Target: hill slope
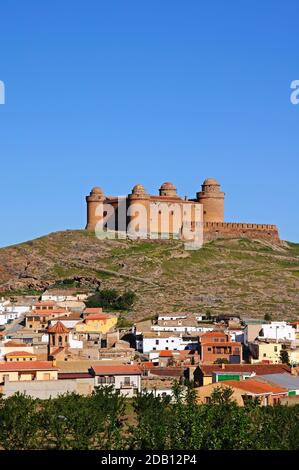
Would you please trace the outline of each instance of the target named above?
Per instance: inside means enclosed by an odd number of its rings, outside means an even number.
[[[199,251],[184,251],[181,241],[148,241],[134,242],[126,240],[99,240],[91,233],[84,231],[66,231],[54,233],[44,237],[0,250],[0,290],[31,288],[40,289],[52,284],[57,280],[82,276],[89,282],[99,279],[102,287],[114,287],[121,290],[129,288],[134,290],[138,296],[133,314],[134,318],[142,318],[160,311],[174,311],[190,309],[205,312],[208,308],[214,312],[236,313],[246,316],[263,317],[267,311],[275,318],[295,319],[299,317],[299,244],[286,243],[284,247],[275,247],[263,242],[242,239],[218,240],[207,244]]]

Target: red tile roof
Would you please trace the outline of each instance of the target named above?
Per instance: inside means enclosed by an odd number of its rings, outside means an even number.
[[[85,319],[85,322],[92,321],[98,321],[100,320],[105,321],[111,318],[111,315],[102,313],[98,313],[100,314],[92,314],[88,315]]]
[[[58,309],[46,310],[34,310],[30,312],[28,312],[27,316],[29,317],[34,316],[32,317],[41,316],[49,316],[53,314],[60,314],[68,312],[63,308],[56,308]]]
[[[93,372],[94,370],[95,375],[132,375],[141,374],[142,372],[139,366],[138,365],[134,365],[128,364],[130,365],[102,365],[104,366],[98,365],[92,366]]]
[[[173,351],[169,350],[161,350],[159,353],[159,357],[172,357],[173,355]]]
[[[100,307],[96,308],[85,308],[84,311],[85,314],[95,314],[102,313],[102,310],[104,310]]]
[[[13,351],[6,354],[4,355],[7,357],[13,356],[24,357],[35,357],[37,356],[29,352],[23,351]]]
[[[220,331],[211,331],[207,332],[200,334],[200,337],[205,337],[214,336],[225,337],[227,336],[224,332]]]
[[[67,372],[63,373],[58,373],[58,380],[73,379],[92,378],[93,377],[90,373],[86,372]]]
[[[49,327],[47,331],[50,333],[61,333],[65,334],[69,333],[70,330],[69,329],[65,327],[63,323],[59,321],[57,321],[54,325]]]
[[[277,373],[281,373],[290,372],[290,367],[284,364],[268,364],[270,365],[264,364],[223,364],[223,368],[222,365],[203,365],[199,366],[202,372],[206,376],[212,376],[213,372],[218,372],[216,373],[223,372],[250,372],[250,373],[254,372],[258,375],[263,375]]]
[[[139,365],[143,368],[147,369],[151,369],[151,368],[156,366],[150,361],[147,361],[143,362]]]
[[[19,362],[0,362],[0,371],[22,371],[29,370],[27,371],[40,370],[59,370],[55,367],[54,367],[52,362],[50,361],[23,361]]]
[[[4,347],[23,347],[23,349],[26,345],[27,347],[27,344],[23,342],[19,342],[11,340],[10,340],[5,343],[4,342]]]
[[[153,365],[153,367],[149,369],[150,374],[165,377],[180,377],[184,376],[184,369],[180,367],[158,367]]]
[[[276,386],[253,379],[240,380],[242,381],[234,380],[228,380],[222,383],[225,385],[240,389],[250,393],[259,395],[260,394],[275,394],[286,393],[289,391],[284,388]]]

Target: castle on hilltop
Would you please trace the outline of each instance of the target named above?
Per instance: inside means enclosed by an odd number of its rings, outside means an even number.
[[[183,198],[177,195],[177,189],[172,183],[168,182],[163,183],[159,190],[159,195],[149,195],[141,184],[135,185],[131,193],[124,197],[105,196],[102,190],[98,187],[94,187],[86,198],[87,206],[87,230],[95,230],[97,224],[101,218],[107,216],[107,211],[102,212],[98,209],[107,205],[112,207],[116,214],[121,210],[121,206],[125,207],[127,216],[125,221],[126,227],[133,220],[134,214],[130,212],[130,206],[135,203],[140,204],[145,209],[142,223],[147,233],[157,233],[163,239],[163,228],[166,223],[173,238],[182,238],[176,222],[177,212],[170,210],[165,212],[162,207],[175,205],[181,212],[183,223],[192,227],[197,224],[195,217],[195,211],[200,208],[203,222],[203,240],[208,241],[218,238],[239,238],[260,239],[280,244],[279,234],[276,225],[262,224],[224,222],[224,201],[225,193],[221,191],[219,182],[212,178],[206,178],[202,185],[201,191],[197,192],[194,199]],[[158,210],[154,221],[148,209],[150,205]],[[116,230],[124,230],[127,228],[116,226]]]

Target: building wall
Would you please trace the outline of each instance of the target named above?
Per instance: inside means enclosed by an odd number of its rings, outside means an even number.
[[[45,399],[54,398],[62,394],[75,392],[83,395],[91,394],[94,388],[94,382],[93,377],[89,379],[74,379],[70,380],[42,381],[33,381],[11,382],[6,382],[3,388],[4,397],[8,397],[18,392],[21,393],[25,393],[34,398]]]
[[[279,235],[277,227],[275,225],[263,224],[234,223],[233,223],[205,222],[203,229],[204,231],[203,236],[205,242],[211,241],[218,238],[238,238],[259,239],[269,241],[277,244],[280,243]]]
[[[197,346],[197,343],[193,339],[187,340],[183,340],[184,337],[176,336],[170,336],[168,337],[149,337],[151,338],[143,337],[142,345],[143,353],[147,353],[154,350],[158,351],[165,350],[182,350],[187,349],[187,345],[192,345]]]
[[[272,363],[280,363],[280,353],[282,348],[282,344],[278,343],[264,343],[261,342],[257,343],[250,343],[249,348],[253,358],[252,362],[256,362],[269,361]]]
[[[104,334],[108,332],[116,326],[117,322],[117,318],[116,316],[112,316],[112,317],[105,320],[90,320],[85,323],[78,323],[75,328],[77,333],[93,333]]]
[[[139,393],[141,390],[141,376],[139,375],[115,375],[114,378],[115,381],[113,385],[114,385],[115,390],[119,390],[121,394],[128,397],[132,397],[135,395],[134,390],[138,390]],[[95,379],[94,385],[97,386],[108,386],[112,384],[109,382],[105,384],[101,383],[100,380],[99,376],[96,376]],[[126,376],[127,377],[129,377],[130,381],[130,386],[124,386]]]
[[[240,363],[242,359],[242,348],[241,343],[234,342],[234,345],[226,343],[218,343],[210,344],[212,343],[201,344],[201,360],[206,363],[210,363],[212,364],[216,361],[222,359],[226,359],[230,363]]]
[[[273,322],[266,324],[262,324],[263,334],[264,338],[272,339],[276,340],[287,340],[294,341],[295,339],[295,329],[290,325],[289,325],[285,322]]]
[[[18,348],[14,346],[8,347],[5,346],[5,342],[4,345],[0,345],[0,360],[3,360],[6,354],[18,351],[18,349],[26,352],[34,354],[34,350],[33,346],[26,346],[25,342],[23,347],[18,347]]]

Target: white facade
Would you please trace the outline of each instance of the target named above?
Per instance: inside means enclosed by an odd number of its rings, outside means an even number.
[[[242,329],[229,329],[231,330],[227,330],[226,333],[229,334],[230,338],[231,341],[236,342],[242,342],[240,343],[244,344],[244,330]]]
[[[1,312],[0,315],[0,324],[1,326],[5,325],[11,321],[12,321],[16,320],[19,316],[20,315],[16,312]]]
[[[160,335],[160,337],[158,332],[156,335],[143,335],[143,339],[139,342],[136,341],[136,345],[138,350],[144,353],[149,353],[150,351],[173,350],[185,350],[189,345],[190,349],[191,347],[196,348],[198,340],[197,337],[190,337],[183,335]]]
[[[141,391],[141,374],[125,374],[121,375],[108,375],[104,376],[96,375],[94,379],[95,379],[94,383],[94,387],[109,386],[113,385],[115,390],[117,390],[123,395],[127,397],[133,397],[136,393]]]
[[[89,294],[84,293],[80,294],[81,293],[75,294],[71,294],[63,293],[57,294],[51,293],[46,291],[46,292],[42,294],[41,299],[43,301],[65,302],[68,301],[82,301],[86,300]]]
[[[213,331],[214,328],[211,326],[212,327],[197,326],[179,325],[179,320],[177,326],[165,325],[153,325],[151,329],[152,329],[152,331],[170,332],[189,333],[195,332],[200,333],[208,332],[209,331]]]
[[[6,303],[1,303],[0,306],[0,326],[6,325],[9,321],[13,321],[17,319],[24,313],[28,312],[31,308],[28,306],[16,306],[10,305]]]
[[[177,320],[182,319],[186,319],[187,317],[187,315],[185,314],[178,314],[175,313],[171,314],[159,315],[158,320],[158,321]]]
[[[263,336],[263,338],[267,339],[271,339],[279,341],[280,340],[284,340],[295,341],[296,336],[296,332],[294,328],[286,322],[272,322],[268,324],[262,324]]]
[[[82,320],[81,318],[72,320],[70,318],[70,320],[66,318],[64,319],[59,318],[58,320],[50,320],[50,324],[53,325],[55,325],[58,321],[63,324],[66,328],[71,329],[75,328],[76,324],[80,322],[82,322]]]

